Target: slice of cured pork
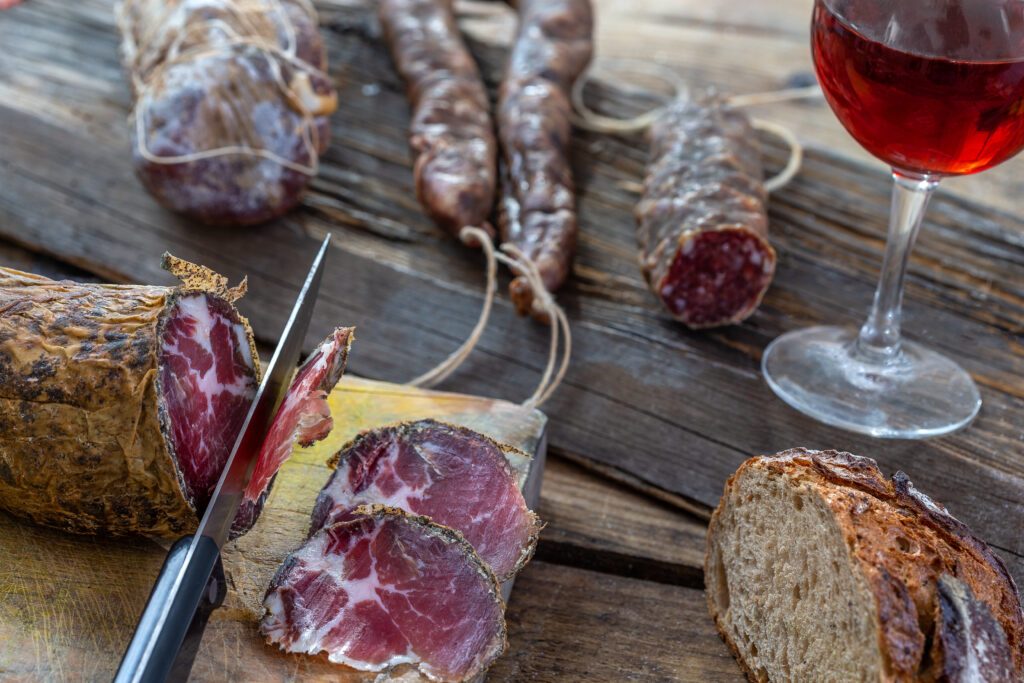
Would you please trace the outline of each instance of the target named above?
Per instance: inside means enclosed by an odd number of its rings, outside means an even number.
[[[255,469],[247,487],[232,530],[235,536],[246,532],[256,521],[277,472],[290,455],[296,443],[303,447],[307,447],[327,436],[334,425],[327,399],[329,393],[341,378],[354,335],[354,328],[339,327],[318,346],[298,369],[273,419],[256,461]]]
[[[466,681],[484,671],[506,646],[503,606],[493,573],[458,532],[396,509],[379,506],[361,509],[355,518],[323,528],[287,558],[273,579],[264,600],[265,613],[260,632],[288,653],[326,653],[330,661],[366,671],[384,671],[402,664],[414,665],[433,681]]]
[[[429,517],[435,522],[460,531],[502,582],[513,576],[532,556],[542,524],[527,506],[505,454],[516,449],[500,444],[473,430],[427,419],[384,427],[364,433],[343,448],[333,459],[336,469],[319,496],[312,517],[311,534],[332,523],[350,519],[359,506],[379,503]]]

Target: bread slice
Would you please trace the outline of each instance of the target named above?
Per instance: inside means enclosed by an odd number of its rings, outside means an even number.
[[[705,561],[705,581],[709,609],[719,631],[752,681],[943,681],[1024,680],[1024,617],[1014,582],[999,558],[944,508],[916,490],[902,471],[886,481],[872,459],[839,452],[798,449],[747,460],[731,477],[710,523]]]

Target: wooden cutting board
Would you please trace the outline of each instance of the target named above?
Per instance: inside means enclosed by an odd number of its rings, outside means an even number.
[[[542,412],[502,401],[345,377],[328,399],[336,425],[328,438],[308,449],[297,449],[278,476],[260,520],[246,536],[229,545],[223,556],[230,591],[224,606],[213,614],[193,669],[192,681],[371,681],[388,679],[331,664],[323,657],[287,655],[264,643],[257,630],[264,590],[284,557],[305,539],[315,498],[330,473],[325,461],[358,432],[387,423],[431,417],[467,426],[535,455],[533,459],[513,462],[529,506],[536,508],[544,463],[546,418]],[[166,553],[158,543],[144,539],[109,539],[74,536],[28,524],[0,512],[0,681],[108,681],[115,671]],[[393,675],[404,681],[420,681],[417,673],[398,670]],[[512,582],[503,587],[506,600]]]

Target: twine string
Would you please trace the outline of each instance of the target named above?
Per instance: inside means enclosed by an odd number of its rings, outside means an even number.
[[[309,99],[316,96],[312,89],[312,78],[328,79],[323,71],[297,56],[297,36],[294,24],[278,0],[251,0],[247,2],[230,3],[223,5],[234,17],[242,32],[221,19],[212,19],[200,24],[189,24],[173,40],[167,51],[167,58],[151,70],[145,80],[133,73],[136,95],[136,142],[138,154],[151,163],[165,165],[180,164],[230,155],[240,155],[267,159],[296,172],[311,176],[317,174],[319,138],[315,118],[318,114],[309,105]],[[166,70],[179,64],[247,48],[254,48],[263,54],[276,86],[301,115],[300,137],[310,164],[302,164],[281,156],[270,150],[246,145],[231,145],[179,155],[156,155],[147,147],[146,124],[153,97],[154,86]],[[278,16],[285,35],[285,47],[263,36],[253,17],[271,12]],[[179,6],[166,2],[161,19],[149,23],[148,30],[133,46],[134,55],[144,54],[158,27],[166,26],[171,12],[178,10]],[[209,30],[213,27],[222,32],[228,39],[214,46],[200,44],[187,49],[182,49],[197,28]],[[291,65],[298,71],[291,83],[286,82],[281,66],[283,61]],[[315,17],[315,9],[305,0],[302,7]]]
[[[678,73],[664,65],[641,60],[623,59],[612,59],[605,62],[615,64],[630,64],[646,75],[660,79],[671,87],[672,93],[667,102],[632,117],[623,119],[602,115],[589,108],[583,99],[583,90],[589,79],[584,75],[575,82],[571,91],[571,101],[574,109],[573,122],[577,127],[596,132],[626,134],[645,130],[665,112],[670,102],[688,93],[689,89]],[[782,140],[789,149],[789,158],[781,172],[763,182],[768,193],[778,191],[792,180],[799,171],[803,157],[803,147],[791,129],[781,124],[754,117],[751,122],[755,129],[774,135]],[[818,84],[806,87],[792,88],[742,95],[734,95],[726,98],[726,102],[735,107],[746,107],[822,96]]]
[[[407,383],[417,387],[433,387],[448,377],[465,362],[478,343],[488,323],[497,289],[497,266],[499,262],[507,266],[513,273],[526,279],[535,295],[535,304],[540,312],[547,313],[551,321],[550,328],[548,359],[540,380],[534,392],[521,404],[528,409],[538,408],[551,397],[566,375],[571,358],[571,331],[567,316],[544,285],[541,275],[534,262],[513,244],[503,244],[499,250],[495,248],[490,236],[479,227],[464,227],[460,232],[460,239],[467,244],[480,243],[486,260],[486,284],[484,300],[476,324],[467,339],[454,351],[433,368]]]

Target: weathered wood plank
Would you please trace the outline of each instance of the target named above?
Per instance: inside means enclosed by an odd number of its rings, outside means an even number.
[[[548,525],[542,535],[537,554],[538,559],[632,577],[695,587],[702,587],[703,575],[702,570],[706,530],[704,523],[666,504],[660,503],[640,494],[617,486],[577,465],[560,458],[549,457],[545,472],[538,514]]]
[[[635,267],[629,182],[638,179],[645,152],[637,140],[579,134],[575,148],[584,231],[574,280],[562,296],[576,328],[574,364],[566,383],[546,409],[552,416],[551,441],[554,451],[597,462],[607,471],[712,507],[728,474],[748,455],[799,445],[843,448],[878,458],[888,472],[901,468],[993,543],[1016,555],[1024,555],[1024,458],[1019,457],[1022,354],[1024,240],[1018,218],[942,195],[935,202],[910,272],[907,330],[964,362],[983,386],[983,414],[970,429],[947,438],[917,443],[882,442],[833,430],[798,415],[772,397],[757,373],[760,351],[775,334],[816,320],[855,322],[866,308],[881,251],[888,192],[886,179],[822,150],[811,149],[803,176],[772,200],[773,239],[781,255],[778,278],[761,311],[743,326],[710,333],[689,333],[664,318],[648,295]],[[447,355],[472,325],[479,303],[480,257],[445,240],[422,215],[413,198],[404,128],[408,118],[401,89],[364,9],[324,5],[325,31],[344,104],[333,120],[334,142],[304,207],[282,222],[246,231],[195,227],[160,210],[131,177],[123,120],[128,100],[116,66],[116,35],[100,0],[63,7],[37,0],[0,23],[0,42],[12,47],[0,55],[0,73],[19,73],[0,89],[0,233],[113,279],[166,282],[155,257],[166,248],[235,276],[250,274],[250,297],[244,305],[262,339],[273,340],[320,232],[331,229],[338,237],[310,341],[338,322],[359,324],[361,344],[351,363],[358,374],[402,381]],[[503,298],[478,352],[450,384],[457,390],[515,398],[529,394],[546,352],[546,331],[514,317]],[[501,65],[500,50],[477,46],[491,80]],[[604,91],[599,106],[624,108],[623,97]],[[62,46],[45,60],[26,59],[52,45]],[[80,63],[103,62],[82,77]],[[75,96],[63,101],[64,86]]]
[[[488,681],[678,681],[683,682],[744,681],[743,676],[708,617],[703,591],[657,584],[534,562],[524,570],[508,608],[509,638],[520,645],[496,663],[488,675]],[[600,624],[600,629],[589,630],[588,624]]]

